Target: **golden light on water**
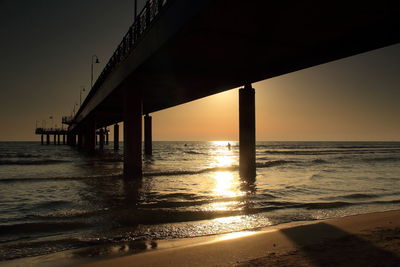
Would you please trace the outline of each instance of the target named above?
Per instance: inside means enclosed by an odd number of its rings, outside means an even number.
[[[234,158],[233,160],[232,156],[217,156],[216,159],[216,163],[218,167],[226,167],[231,166],[234,162]]]
[[[225,171],[227,172],[216,172],[213,177],[214,179],[214,185],[213,192],[218,196],[233,197],[237,196],[242,195],[242,193],[239,189],[239,181],[235,178],[233,173],[231,172]]]

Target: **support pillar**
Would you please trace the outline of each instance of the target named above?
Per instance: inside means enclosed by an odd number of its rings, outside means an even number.
[[[44,143],[43,133],[42,135],[41,133],[41,145],[45,144]]]
[[[50,136],[48,133],[46,136],[46,144],[49,145],[50,143]]]
[[[99,149],[102,150],[104,149],[104,132],[103,128],[100,128],[99,133]]]
[[[139,91],[126,87],[124,89],[124,177],[127,179],[136,179],[142,177],[142,97]]]
[[[56,144],[56,134],[53,135],[54,139],[53,142],[55,146]]]
[[[105,134],[106,142],[105,140],[106,143],[104,144],[109,145],[109,133],[107,127],[105,127]]]
[[[64,146],[66,144],[65,135],[64,133],[62,136],[62,142]]]
[[[85,139],[84,144],[85,142],[85,149],[88,151],[86,152],[93,153],[95,150],[95,146],[96,132],[95,121],[92,119],[87,122],[87,125],[85,131]]]
[[[119,150],[119,126],[117,122],[114,126],[114,150]]]
[[[57,134],[57,145],[60,145],[60,134]]]
[[[144,118],[144,135],[145,155],[150,156],[152,155],[152,117],[147,114],[146,114]]]
[[[79,132],[78,135],[78,148],[82,148],[83,146],[83,136],[82,132]],[[76,139],[75,135],[74,138],[75,139]]]
[[[76,146],[76,134],[74,133],[75,134],[71,134],[71,146]]]
[[[246,179],[254,179],[256,175],[256,143],[255,120],[255,90],[251,86],[251,84],[246,84],[245,87],[239,90],[239,162],[240,176]]]

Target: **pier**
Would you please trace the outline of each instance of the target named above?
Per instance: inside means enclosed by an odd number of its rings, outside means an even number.
[[[395,2],[373,2],[351,3],[347,1],[336,1],[328,5],[324,2],[310,1],[270,1],[206,0],[198,1],[176,0],[149,0],[145,5],[111,57],[76,114],[62,121],[68,125],[68,130],[62,133],[63,138],[67,137],[67,143],[90,152],[95,151],[97,141],[101,150],[109,138],[105,127],[114,126],[114,149],[119,149],[119,122],[124,122],[124,176],[128,179],[136,179],[142,175],[142,125],[144,117],[144,154],[152,155],[152,124],[151,113],[239,87],[239,122],[240,176],[245,177],[256,177],[255,152],[256,133],[255,102],[255,90],[252,83],[397,43],[400,41],[400,19]],[[45,131],[40,134],[47,137],[48,144],[50,135],[59,136],[57,132]]]

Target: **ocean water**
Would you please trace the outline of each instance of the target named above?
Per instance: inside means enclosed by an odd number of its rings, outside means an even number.
[[[400,209],[400,142],[257,142],[257,176],[255,181],[246,181],[238,176],[238,147],[236,142],[230,142],[232,148],[228,149],[227,142],[153,142],[153,157],[144,158],[144,176],[141,181],[129,182],[121,178],[123,151],[113,152],[111,143],[103,151],[90,156],[70,146],[41,145],[37,142],[0,142],[0,261],[43,255],[76,248],[107,247],[100,254],[112,253],[117,247],[118,253],[132,253],[157,246],[157,240],[200,236],[246,230],[295,221],[306,221],[379,211]]]

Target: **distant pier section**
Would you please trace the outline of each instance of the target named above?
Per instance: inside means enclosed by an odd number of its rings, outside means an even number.
[[[52,135],[54,145],[66,144],[66,136],[68,135],[68,131],[67,129],[59,128],[36,128],[35,133],[37,135],[41,135],[41,144],[44,145],[44,137],[46,137],[46,144],[49,145],[51,141],[50,142],[50,138]],[[62,142],[61,140],[62,137]]]
[[[52,143],[55,145],[70,145],[74,146],[80,142],[78,135],[78,143],[76,139],[77,135],[71,133],[68,129],[69,126],[74,123],[74,117],[70,117],[64,116],[62,119],[62,125],[66,124],[68,127],[55,128],[51,128],[37,127],[35,130],[35,134],[41,136],[41,143],[42,145],[46,144],[49,145]],[[110,131],[106,127],[96,130],[96,137],[95,144],[100,146],[101,150],[105,145],[109,145],[109,135]],[[53,142],[50,141],[52,137]]]

